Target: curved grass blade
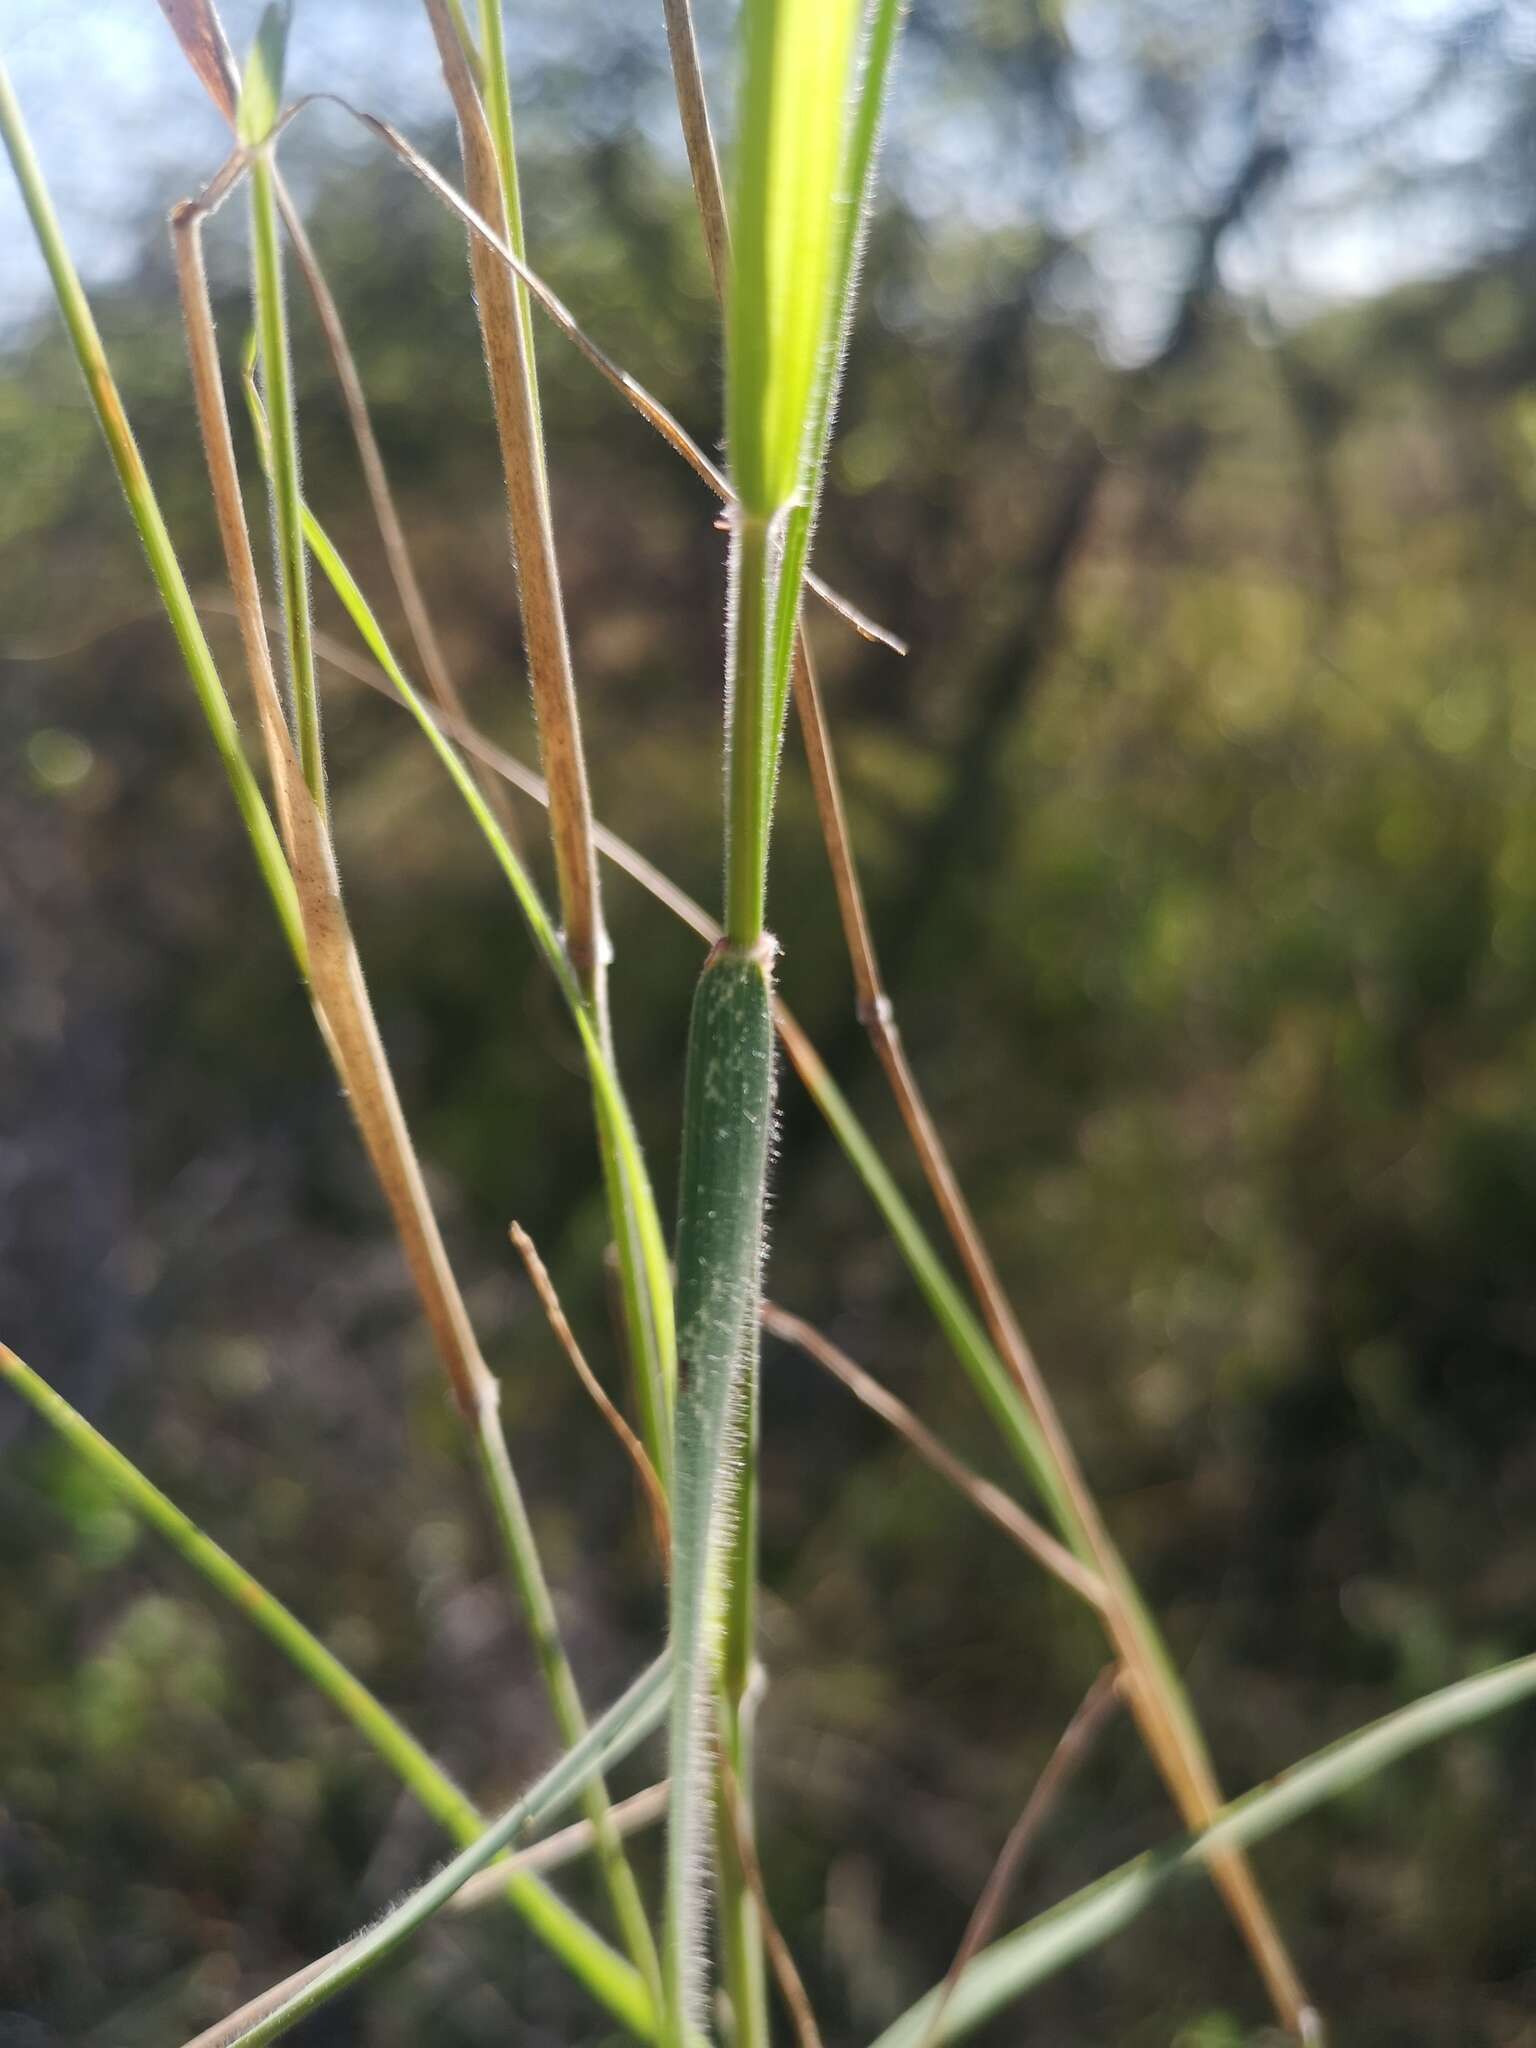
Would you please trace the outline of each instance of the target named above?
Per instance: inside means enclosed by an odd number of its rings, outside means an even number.
[[[1536,1694],[1536,1656],[1528,1656],[1438,1691],[1321,1750],[1245,1796],[1226,1805],[1206,1831],[1142,1855],[1043,1914],[977,1957],[957,1982],[933,2040],[955,2040],[1072,1961],[1095,1948],[1138,1917],[1169,1884],[1202,1871],[1219,1853],[1250,1847],[1408,1755]],[[873,2048],[923,2048],[943,1987],[935,1988],[880,2035]]]
[[[451,1836],[463,1845],[478,1840],[486,1826],[484,1816],[410,1733],[310,1630],[12,1351],[0,1343],[0,1373],[111,1491],[170,1545],[211,1588],[247,1618],[344,1717]],[[640,1975],[530,1871],[508,1871],[504,1894],[575,1978],[631,2032],[648,2039],[654,2032],[653,2008]]]
[[[471,1433],[557,1724],[567,1743],[582,1739],[587,1725],[530,1520],[500,1422],[500,1390],[478,1352],[420,1177],[342,908],[327,831],[305,786],[277,705],[218,371],[215,339],[198,246],[198,209],[184,206],[175,216],[176,240],[196,392],[228,561],[260,702],[271,704],[275,760],[292,792],[284,817],[293,828],[294,867],[305,911],[320,1022],[352,1101],[435,1328],[465,1422]],[[659,1995],[659,1965],[639,1891],[607,1812],[606,1794],[599,1781],[586,1794],[600,1862],[617,1917],[654,2007]],[[258,442],[270,465],[271,455],[260,401],[248,377]]]
[[[450,1902],[459,1889],[521,1835],[573,1800],[608,1767],[625,1757],[662,1722],[671,1693],[671,1661],[665,1652],[586,1733],[472,1844],[335,1955],[336,1960],[231,2039],[255,2048],[281,2037],[295,2024],[365,1975]]]

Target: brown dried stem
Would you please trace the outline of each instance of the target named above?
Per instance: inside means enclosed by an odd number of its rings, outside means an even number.
[[[532,360],[511,274],[478,235],[470,243],[471,269],[496,418],[541,755],[551,788],[549,815],[565,944],[576,978],[602,1027],[606,1031],[606,939],[603,931],[589,789],[554,540]],[[505,244],[507,233],[502,188],[492,137],[466,53],[444,0],[424,0],[459,129],[467,194],[472,207]]]
[[[643,1444],[598,1378],[577,1341],[547,1269],[530,1235],[516,1220],[509,1225],[509,1238],[522,1258],[549,1325],[584,1388],[615,1435],[633,1465],[646,1498],[659,1558],[666,1559],[670,1553],[670,1512],[661,1482]]]
[[[279,818],[298,898],[306,953],[305,968],[317,1018],[393,1220],[458,1409],[472,1439],[557,1723],[570,1744],[585,1734],[586,1721],[501,1423],[499,1385],[485,1365],[435,1217],[378,1028],[344,906],[330,834],[304,777],[276,688],[218,362],[216,336],[201,249],[204,204],[188,203],[173,213],[173,231],[197,412],[245,651],[279,797]],[[637,1888],[612,1826],[602,1779],[594,1779],[584,1794],[615,1912],[636,1965],[653,1992],[658,1980],[654,1947]],[[222,197],[230,182],[221,175],[214,188]]]
[[[767,1301],[762,1312],[764,1327],[772,1334],[802,1350],[842,1384],[867,1408],[901,1436],[924,1462],[1025,1551],[1087,1603],[1102,1610],[1107,1597],[1100,1579],[1009,1496],[963,1462],[898,1398],[813,1325]]]
[[[990,1938],[1028,1852],[1068,1784],[1085,1761],[1119,1697],[1120,1674],[1112,1664],[1099,1673],[1067,1725],[1007,1838],[976,1904],[940,1990],[923,2045],[928,2048],[940,2038],[943,2017],[954,1990],[966,1968]]]
[[[723,1734],[716,1750],[724,1813],[738,1860],[761,1925],[764,1948],[801,2048],[823,2048],[822,2039],[805,1986],[786,1940],[772,1912],[750,1821]]]

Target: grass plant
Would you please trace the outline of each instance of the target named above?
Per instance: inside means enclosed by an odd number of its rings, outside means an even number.
[[[1536,1693],[1536,1659],[1467,1679],[1329,1747],[1243,1799],[1225,1804],[1183,1684],[1087,1483],[903,1052],[869,930],[803,614],[807,589],[879,636],[810,569],[903,0],[741,0],[731,176],[722,181],[687,0],[664,0],[679,109],[725,335],[724,472],[543,285],[529,260],[502,0],[424,0],[462,149],[462,193],[385,121],[351,108],[467,228],[471,279],[493,408],[542,774],[508,761],[469,724],[417,581],[338,306],[278,169],[280,138],[302,103],[283,98],[291,6],[269,5],[241,74],[211,0],[161,0],[182,48],[230,127],[233,153],[201,198],[172,216],[192,394],[270,788],[264,793],[157,501],[10,85],[0,68],[0,129],[131,514],[258,865],[388,1207],[497,1529],[564,1750],[526,1795],[492,1821],[319,1639],[3,1345],[0,1377],[339,1711],[460,1847],[375,1924],[234,2013],[200,2043],[272,2041],[395,1952],[469,1886],[503,1893],[612,2020],[661,2048],[770,2047],[769,1964],[801,2048],[821,2041],[804,1983],[772,1914],[756,1834],[758,1352],[763,1324],[818,1358],[1102,1622],[1116,1661],[1085,1707],[1084,1727],[1123,1696],[1189,1832],[983,1947],[1052,1779],[1024,1814],[949,1977],[885,2030],[875,2048],[923,2048],[966,2032],[1123,1927],[1178,1878],[1207,1873],[1220,1889],[1289,2031],[1316,2039],[1320,2024],[1246,1860],[1247,1848],[1412,1751]],[[332,591],[385,685],[415,720],[503,876],[568,1014],[592,1087],[594,1148],[620,1275],[635,1424],[617,1412],[592,1371],[527,1234],[514,1233],[557,1336],[631,1452],[666,1559],[668,1644],[609,1712],[588,1723],[486,1365],[430,1201],[352,937],[331,828],[311,573]],[[722,911],[714,919],[595,820],[561,578],[536,353],[536,309],[688,462],[723,504],[727,540]],[[826,1120],[1045,1518],[968,1469],[902,1404],[804,1321],[764,1303],[765,1221],[780,1048]],[[776,988],[768,893],[775,792],[791,694],[797,702],[863,1018],[970,1291],[962,1287]],[[658,1205],[620,1080],[598,856],[619,860],[709,943],[688,1023],[674,1286]],[[361,581],[304,498],[284,241],[317,309],[425,692],[396,653]],[[265,598],[246,519],[202,252],[203,227],[242,183],[250,206],[253,356],[246,389],[275,540],[276,609]],[[659,1898],[646,1898],[606,1792],[604,1769],[666,1724],[668,1835]],[[534,1870],[496,1861],[546,1816],[580,1799],[619,1947],[587,1925]],[[548,905],[514,834],[503,773],[545,805],[555,884]]]

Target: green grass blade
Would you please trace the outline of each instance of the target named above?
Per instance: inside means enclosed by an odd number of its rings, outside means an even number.
[[[733,643],[726,924],[736,943],[749,946],[763,926],[769,825],[803,588],[856,286],[863,225],[872,189],[877,140],[904,0],[873,0],[862,64],[859,60],[859,0],[751,0],[744,14],[744,71],[732,225],[732,282],[727,307],[727,439],[738,510],[732,589]]]
[[[875,0],[852,115],[840,185],[844,198],[830,292],[828,339],[822,353],[820,374],[813,395],[808,433],[807,486],[789,512],[785,527],[770,674],[773,732],[782,735],[788,705],[794,641],[810,547],[822,491],[873,188],[877,149],[899,32],[909,0]]]
[[[336,1961],[236,2038],[254,2048],[279,2038],[295,2024],[366,1974],[448,1904],[456,1892],[520,1835],[553,1815],[610,1765],[622,1759],[662,1722],[671,1695],[671,1665],[665,1653],[593,1724],[592,1728],[478,1839],[341,1951]]]
[[[1136,1919],[1170,1883],[1201,1872],[1217,1852],[1250,1847],[1408,1755],[1536,1694],[1536,1655],[1449,1686],[1325,1748],[1225,1808],[1205,1832],[1147,1853],[1079,1892],[980,1954],[962,1975],[934,2033],[929,2030],[943,1987],[934,1989],[879,2036],[873,2048],[921,2048],[924,2042],[955,2040]]]
[[[311,602],[303,530],[299,448],[273,165],[265,148],[254,155],[250,164],[253,295],[269,442],[268,474],[284,626],[284,641],[300,764],[323,820],[326,810],[325,770],[312,638]]]
[[[308,1628],[7,1347],[0,1345],[0,1373],[101,1481],[181,1556],[202,1579],[273,1643],[355,1729],[455,1840],[464,1845],[479,1839],[487,1823],[478,1809],[392,1714]],[[648,2039],[654,2031],[653,2007],[640,1976],[531,1872],[508,1872],[506,1896],[579,1982],[633,2033]]]
[[[741,111],[733,189],[733,267],[727,326],[727,433],[733,481],[745,514],[771,520],[805,487],[813,400],[830,336],[840,236],[839,213],[848,121],[848,102],[860,14],[859,0],[748,0],[743,12]]]
[[[722,945],[707,960],[695,997],[688,1049],[678,1240],[679,1381],[673,1519],[670,1632],[676,1675],[670,1737],[671,1815],[668,1840],[663,1954],[665,2019],[670,2048],[680,2048],[688,2027],[702,2018],[704,1901],[709,1856],[714,1710],[723,1644],[721,1605],[731,1540],[729,1509],[739,1448],[731,1439],[756,1354],[765,1184],[771,1133],[774,1055],[769,956],[766,946],[746,955]]]
[[[0,129],[35,233],[51,277],[59,307],[160,596],[286,939],[302,972],[307,967],[307,951],[296,893],[282,846],[241,740],[238,725],[209,647],[114,380],[90,308],[68,250],[8,76],[0,64]]]
[[[501,0],[481,0],[481,89],[499,170],[509,246],[526,263],[526,248]],[[541,406],[536,368],[531,302],[525,284],[519,279],[515,280],[515,294],[530,374],[530,393],[536,420],[541,422]],[[460,24],[460,40],[469,43]]]
[[[281,106],[287,42],[292,16],[292,0],[272,0],[263,13],[244,73],[236,118],[237,139],[248,148],[258,148],[268,140]]]

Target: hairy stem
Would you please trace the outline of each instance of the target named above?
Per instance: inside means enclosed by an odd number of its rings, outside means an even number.
[[[675,1675],[670,1742],[672,1809],[667,1852],[663,2001],[669,2048],[679,2048],[689,2024],[701,2019],[704,1869],[710,1846],[710,1776],[716,1696],[725,1648],[722,1619],[732,1545],[730,1517],[740,1456],[739,1433],[756,1346],[764,1202],[772,1112],[774,1054],[768,945],[744,952],[725,942],[707,960],[694,1001],[688,1050],[677,1251],[679,1352],[670,1629]]]

